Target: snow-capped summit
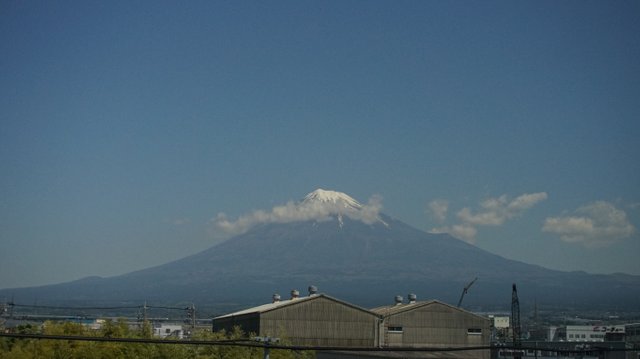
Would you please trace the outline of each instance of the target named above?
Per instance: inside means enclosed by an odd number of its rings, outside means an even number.
[[[370,225],[380,223],[386,226],[388,224],[383,221],[380,213],[382,206],[378,197],[372,197],[367,204],[361,204],[353,198],[344,193],[328,190],[318,189],[306,195],[301,201],[296,202],[290,201],[284,205],[273,207],[270,211],[258,210],[234,220],[229,220],[224,213],[219,213],[213,222],[217,228],[226,233],[235,235],[244,233],[259,224],[302,222],[310,221],[317,222],[325,222],[336,218],[341,229],[344,224],[346,218]]]
[[[344,193],[335,191],[321,189],[317,189],[310,193],[305,196],[302,202],[303,204],[315,202],[329,203],[334,204],[348,208],[357,209],[361,209],[362,205],[356,200]]]
[[[363,205],[356,200],[345,193],[322,189],[318,189],[306,195],[302,201],[298,204],[298,208],[304,213],[313,213],[318,211],[324,216],[334,216],[338,221],[340,229],[344,224],[344,215],[351,219],[361,221],[367,224],[371,224],[378,222],[387,225],[379,216],[380,206],[371,204]]]

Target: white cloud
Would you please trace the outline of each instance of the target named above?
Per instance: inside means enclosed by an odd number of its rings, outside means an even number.
[[[373,195],[367,204],[363,205],[359,208],[345,207],[344,203],[338,202],[333,202],[313,201],[297,203],[291,201],[283,205],[274,207],[269,211],[261,210],[257,210],[251,213],[240,217],[234,221],[229,219],[225,213],[220,213],[213,219],[209,222],[217,229],[228,235],[236,235],[244,233],[256,225],[260,224],[297,222],[314,220],[315,221],[325,221],[330,219],[332,215],[340,214],[354,220],[358,220],[367,224],[372,224],[380,219],[379,215],[382,208],[382,200],[380,196]]]
[[[602,201],[598,201],[579,208],[575,211],[575,215],[560,217],[551,217],[546,219],[542,229],[543,231],[557,234],[564,242],[581,244],[589,248],[605,247],[615,243],[622,239],[630,237],[634,234],[636,229],[628,220],[625,212],[617,208],[609,202]]]
[[[428,205],[428,211],[434,219],[440,223],[443,223],[446,219],[448,210],[449,202],[445,200],[432,200]]]
[[[523,194],[512,200],[506,195],[494,198],[490,198],[480,203],[480,209],[474,212],[470,208],[466,207],[460,210],[456,215],[460,223],[454,225],[437,228],[432,229],[431,233],[448,233],[457,238],[473,244],[478,231],[477,226],[498,226],[502,225],[507,221],[521,215],[528,209],[540,202],[546,200],[548,196],[546,192],[540,192],[529,194]],[[441,200],[435,200],[428,205],[435,219],[446,219],[446,212],[448,209],[448,202]]]
[[[481,204],[482,209],[474,215],[469,208],[464,208],[456,214],[462,222],[470,225],[487,226],[496,226],[501,225],[507,220],[519,216],[526,210],[532,207],[539,202],[547,199],[547,192],[540,192],[531,194],[523,194],[510,201],[506,194],[496,198],[491,198],[484,201]]]
[[[452,226],[439,227],[431,229],[429,233],[439,234],[440,233],[447,233],[454,237],[464,241],[470,244],[475,244],[476,240],[475,239],[477,233],[477,229],[475,227],[465,224],[457,224]]]
[[[372,224],[380,220],[380,213],[383,207],[382,204],[382,196],[378,195],[373,195],[369,200],[367,204],[362,206],[359,211],[347,215],[353,219],[359,220],[367,224]]]
[[[540,192],[538,193],[528,194],[524,194],[519,196],[509,203],[508,208],[511,212],[516,211],[514,212],[522,211],[530,208],[537,204],[537,203],[547,199],[548,196],[546,192]]]
[[[474,227],[467,224],[458,224],[452,226],[450,233],[455,237],[463,240],[471,244],[475,244],[475,237],[477,233],[477,229]]]
[[[471,225],[488,226],[490,225],[495,226],[503,224],[507,217],[498,212],[493,210],[481,212],[476,214],[472,214],[470,208],[464,208],[457,213],[458,218],[464,223]]]

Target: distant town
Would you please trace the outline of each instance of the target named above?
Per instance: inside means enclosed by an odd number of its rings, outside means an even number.
[[[457,305],[436,300],[421,300],[414,294],[396,295],[388,305],[372,308],[365,308],[321,292],[312,285],[304,295],[295,289],[286,295],[274,294],[269,302],[228,313],[221,313],[212,316],[200,314],[193,304],[185,306],[158,306],[145,303],[139,306],[83,307],[61,307],[3,301],[0,305],[1,340],[12,340],[10,346],[6,341],[0,349],[0,357],[11,352],[19,342],[40,339],[61,339],[47,334],[46,327],[62,323],[70,323],[82,328],[83,337],[77,340],[103,340],[105,329],[113,327],[114,323],[127,327],[127,333],[148,333],[139,337],[140,345],[158,345],[164,341],[175,344],[193,342],[199,345],[222,345],[219,339],[234,340],[233,345],[251,347],[255,356],[269,358],[272,350],[309,357],[337,359],[346,358],[604,358],[640,359],[640,312],[559,312],[532,310],[521,311],[516,285],[514,283],[510,311],[480,312],[464,308],[463,301],[468,286],[463,292]],[[216,340],[202,341],[202,333],[219,334]],[[108,340],[117,340],[118,336],[109,335]],[[74,340],[72,336],[66,335],[64,341]]]

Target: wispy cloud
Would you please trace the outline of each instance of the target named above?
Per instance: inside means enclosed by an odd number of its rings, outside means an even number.
[[[491,198],[484,201],[480,204],[481,209],[474,214],[469,208],[464,208],[456,214],[462,222],[470,225],[487,226],[496,226],[501,225],[507,220],[519,216],[526,210],[532,207],[539,202],[547,199],[547,192],[540,192],[531,194],[523,194],[511,200],[505,195],[495,198]]]
[[[628,220],[625,212],[617,208],[611,203],[604,201],[598,201],[576,209],[574,215],[547,218],[541,230],[559,235],[561,240],[570,243],[580,244],[588,248],[596,248],[609,246],[617,242],[622,239],[630,237],[635,233],[636,229]]]
[[[523,194],[511,200],[506,194],[495,198],[490,198],[480,203],[480,209],[474,211],[470,208],[466,207],[457,212],[456,216],[460,223],[449,226],[445,226],[432,229],[431,233],[448,233],[455,237],[463,240],[469,243],[475,243],[475,239],[478,231],[477,227],[482,226],[498,226],[502,225],[507,221],[523,214],[526,210],[547,199],[547,192],[540,192],[529,194]],[[434,218],[439,219],[443,222],[446,217],[446,211],[448,208],[448,202],[440,200],[430,202],[429,207]],[[446,207],[443,207],[443,203],[446,203]],[[439,213],[443,215],[438,217]]]
[[[438,227],[434,228],[429,231],[431,233],[445,233],[449,234],[454,237],[462,240],[471,244],[475,244],[475,238],[477,234],[477,229],[473,226],[465,224],[458,224],[450,226]]]
[[[382,197],[375,195],[370,198],[367,204],[362,205],[358,208],[346,207],[343,203],[315,201],[305,202],[297,202],[289,201],[284,205],[276,206],[267,211],[263,210],[257,210],[245,215],[241,216],[235,220],[229,219],[225,213],[220,213],[214,218],[210,222],[214,227],[228,235],[238,235],[246,232],[256,225],[272,223],[285,223],[307,221],[325,221],[331,219],[332,216],[340,214],[354,220],[360,221],[370,225],[381,219],[379,215],[382,209]]]
[[[449,201],[439,199],[431,201],[428,205],[428,212],[437,222],[442,223],[446,220],[449,205]]]

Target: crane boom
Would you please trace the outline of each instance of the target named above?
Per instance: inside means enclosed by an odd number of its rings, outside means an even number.
[[[475,278],[465,286],[462,292],[461,296],[457,305],[457,307],[460,307],[462,303],[464,297],[467,293],[469,289],[477,279],[477,277]]]

